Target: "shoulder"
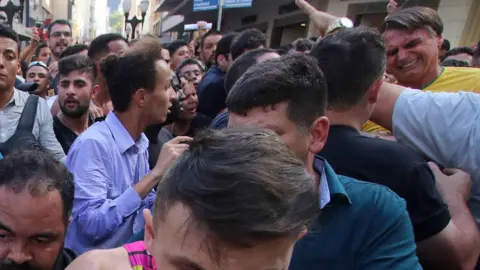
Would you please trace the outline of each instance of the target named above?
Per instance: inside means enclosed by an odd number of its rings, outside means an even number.
[[[128,254],[126,250],[122,247],[114,249],[106,250],[95,250],[85,253],[72,262],[67,268],[66,270],[81,270],[85,269],[94,270],[121,269],[131,269],[131,267],[128,258]]]
[[[82,156],[89,155],[96,156],[99,158],[103,157],[102,155],[98,156],[100,154],[109,152],[109,147],[113,141],[112,135],[105,131],[105,128],[108,129],[103,122],[97,122],[80,135],[74,142],[71,147],[68,154],[69,159],[80,154]]]

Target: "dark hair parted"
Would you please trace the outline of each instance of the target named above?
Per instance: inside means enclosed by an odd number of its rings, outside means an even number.
[[[225,78],[225,89],[228,94],[232,87],[243,74],[251,67],[257,63],[257,58],[267,53],[277,53],[276,51],[271,49],[266,48],[257,49],[253,50],[241,55],[238,59],[236,59],[228,69]]]
[[[327,81],[328,97],[328,109],[349,109],[358,105],[374,82],[383,76],[386,64],[386,52],[384,43],[380,34],[375,30],[362,27],[357,28],[343,29],[332,35],[328,35],[316,43],[310,54],[317,59],[318,65],[323,72]]]
[[[448,67],[468,67],[470,66],[468,62],[454,59],[449,59],[440,63],[441,66]]]
[[[78,71],[82,73],[87,73],[91,80],[92,84],[94,84],[96,79],[97,73],[96,63],[92,59],[87,56],[83,55],[73,55],[59,59],[58,68],[60,77],[67,76],[74,71]]]
[[[72,45],[67,47],[60,55],[60,59],[63,58],[77,54],[83,51],[88,50],[88,46],[84,44],[75,44],[77,45]]]
[[[456,55],[461,54],[467,54],[473,56],[475,51],[474,50],[473,48],[464,46],[466,47],[456,47],[446,52],[442,60],[445,60],[447,57]]]
[[[246,73],[242,75],[229,92],[226,103],[229,111],[238,114],[246,114],[249,110],[259,107],[266,107],[278,104],[284,102],[288,103],[287,112],[288,118],[304,130],[308,130],[315,120],[319,117],[325,115],[327,95],[326,83],[322,72],[313,58],[303,54],[292,54],[269,60],[255,65],[248,69]]]
[[[406,8],[399,11],[389,16],[387,16],[380,27],[380,30],[382,33],[388,30],[395,29],[400,29],[404,30],[413,31],[419,29],[426,28],[430,27],[437,35],[441,35],[443,32],[444,26],[442,21],[437,11],[433,9],[426,7],[416,6],[414,7]]]
[[[284,45],[283,45],[277,48],[276,50],[279,55],[285,55],[290,53],[290,51],[295,49],[293,45],[291,44],[286,44]]]
[[[179,203],[188,208],[192,215],[188,225],[209,235],[207,247],[217,259],[221,257],[219,245],[226,245],[237,248],[249,248],[260,242],[285,237],[297,237],[300,232],[314,220],[319,212],[319,199],[312,176],[307,172],[302,163],[274,133],[265,130],[244,128],[217,130],[206,130],[198,134],[190,144],[189,148],[169,170],[159,185],[155,205],[155,222],[165,220],[170,208]]]
[[[174,53],[182,47],[187,46],[188,48],[188,43],[183,40],[176,40],[172,42],[167,46],[167,50],[169,51],[171,57],[173,57]]]
[[[131,102],[132,97],[137,90],[144,89],[147,91],[154,91],[157,84],[157,73],[158,69],[157,62],[163,59],[161,55],[162,45],[158,39],[148,38],[142,38],[136,43],[126,52],[120,56],[114,55],[110,55],[102,60],[100,68],[107,82],[108,87],[114,110],[119,112],[123,112],[127,110]]]
[[[41,49],[46,48],[48,48],[48,45],[44,42],[42,42],[38,44],[35,50],[34,55],[35,57],[39,57],[40,55],[40,53]]]
[[[293,42],[293,46],[296,51],[301,52],[310,51],[312,48],[315,42],[309,39],[305,38],[300,38]]]
[[[98,61],[109,53],[109,43],[113,41],[122,40],[128,43],[126,39],[121,35],[116,33],[107,33],[109,34],[104,34],[96,37],[90,44],[88,50],[88,56],[93,59],[93,60]]]
[[[227,60],[229,57],[229,55],[231,51],[231,46],[234,39],[234,38],[239,34],[234,32],[226,35],[222,37],[219,41],[217,45],[217,48],[215,52],[215,61],[218,66],[218,56],[223,55]]]
[[[70,217],[73,205],[74,195],[74,188],[73,177],[63,164],[54,159],[50,154],[45,151],[22,150],[24,151],[14,152],[4,157],[0,162],[0,187],[18,193],[27,191],[33,196],[40,196],[50,192],[58,191],[61,196],[63,204],[63,212],[66,225]]]
[[[214,29],[211,29],[200,38],[200,42],[199,43],[200,49],[203,49],[205,41],[209,36],[216,36],[221,35],[221,33]]]
[[[180,72],[180,70],[186,66],[191,65],[197,65],[203,73],[204,71],[205,73],[205,68],[203,64],[198,60],[192,58],[188,58],[188,59],[183,60],[177,68],[176,71],[179,72]]]
[[[21,49],[20,48],[20,41],[17,33],[9,26],[2,24],[0,24],[0,37],[7,38],[12,40],[17,43],[17,58],[21,57],[20,56]]]
[[[231,45],[230,52],[231,50],[232,59],[234,60],[244,53],[248,50],[251,50],[266,46],[266,38],[263,32],[255,28],[250,28],[252,29],[247,29],[239,33],[234,39]]]
[[[68,20],[62,19],[57,19],[50,23],[50,25],[48,27],[48,35],[50,36],[52,32],[53,27],[56,25],[68,25],[70,29],[70,31],[72,30],[72,26],[70,22]]]

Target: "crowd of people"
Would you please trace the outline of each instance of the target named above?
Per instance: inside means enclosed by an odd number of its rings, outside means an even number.
[[[351,20],[317,10],[304,0],[295,0],[299,8],[309,16],[320,37],[302,38],[276,49],[268,48],[265,35],[259,29],[247,29],[237,33],[222,33],[201,28],[191,39],[161,44],[158,38],[146,36],[130,42],[115,33],[100,35],[89,44],[72,44],[72,28],[68,20],[54,20],[49,27],[47,43],[40,43],[36,30],[29,45],[21,50],[17,33],[6,25],[0,28],[0,269],[24,270],[135,269],[229,270],[272,269],[436,269],[480,269],[480,155],[476,149],[480,139],[480,46],[450,48],[450,43],[442,37],[443,23],[436,10],[419,6],[402,9],[392,0],[387,5],[388,14],[379,29],[354,26]]]

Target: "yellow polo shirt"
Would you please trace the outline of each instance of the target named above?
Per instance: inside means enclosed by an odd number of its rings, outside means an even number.
[[[434,92],[457,92],[462,91],[471,92],[475,92],[480,94],[480,68],[458,67],[444,67],[441,74],[431,83],[426,85],[423,90]],[[390,131],[368,120],[363,126],[363,131],[372,133],[379,132],[390,132]]]

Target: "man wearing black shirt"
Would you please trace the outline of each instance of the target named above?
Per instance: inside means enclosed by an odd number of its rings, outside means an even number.
[[[320,154],[329,161],[333,168],[340,174],[387,186],[406,200],[417,243],[417,254],[424,269],[472,269],[467,267],[472,258],[479,257],[475,244],[478,238],[477,228],[464,200],[457,193],[460,187],[454,189],[441,188],[447,184],[469,182],[462,179],[466,174],[439,175],[435,178],[428,164],[419,154],[408,148],[394,142],[363,136],[359,132],[362,126],[370,117],[378,97],[385,66],[385,47],[380,36],[371,30],[357,29],[343,29],[334,34],[326,36],[315,45],[311,53],[316,59],[327,80],[329,110],[327,115],[332,124],[326,145]],[[439,188],[440,194],[436,188],[436,184]]]
[[[96,67],[95,62],[86,56],[82,55],[73,55],[60,60],[58,65],[60,81],[59,86],[59,94],[58,99],[61,111],[54,117],[54,132],[66,155],[75,140],[81,133],[87,129],[92,122],[89,112],[89,108],[92,97],[98,90],[98,86],[94,85],[96,73]]]

